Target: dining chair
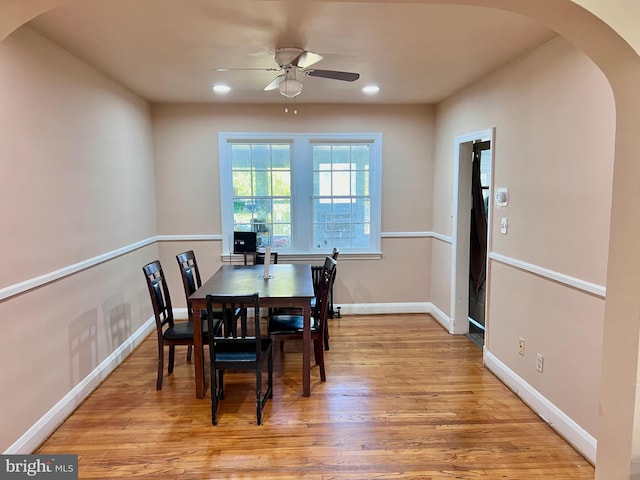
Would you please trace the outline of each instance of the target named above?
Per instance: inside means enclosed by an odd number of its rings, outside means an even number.
[[[219,403],[224,397],[224,380],[226,371],[255,371],[256,379],[256,410],[257,424],[262,425],[262,413],[267,400],[273,397],[273,342],[271,338],[261,335],[259,293],[246,295],[228,295],[208,294],[206,298],[208,331],[217,333],[208,337],[210,360],[211,413],[213,426],[217,424]],[[267,387],[263,389],[263,366],[267,363]],[[222,310],[222,318],[214,318],[214,312],[218,307]],[[248,318],[250,310],[253,315],[253,328],[249,329]],[[238,330],[238,318],[241,322]]]
[[[324,344],[327,337],[328,297],[335,275],[337,262],[330,257],[326,257],[320,276],[315,304],[312,306],[311,331],[311,337],[314,343],[314,350],[315,360],[320,369],[321,381],[326,381],[326,376],[324,360]],[[304,318],[302,314],[290,314],[276,313],[268,316],[267,332],[274,343],[286,340],[302,339],[303,333]]]
[[[188,314],[188,321],[193,323],[193,312],[191,311],[189,298],[202,284],[201,278],[197,261],[193,250],[189,250],[176,255],[176,257],[180,270],[185,296]],[[206,322],[206,310],[202,310],[200,313],[201,324]],[[192,347],[188,346],[187,360],[191,362],[191,355]],[[215,312],[216,318],[221,318],[222,312],[219,310]]]
[[[164,356],[164,347],[169,346],[168,374],[172,374],[174,367],[175,349],[176,345],[193,346],[193,324],[189,322],[175,322],[169,290],[160,261],[156,260],[144,266],[143,268],[153,308],[156,326],[158,350],[158,365],[156,389],[161,391],[163,382]]]
[[[244,252],[244,265],[263,265],[265,261],[265,252]],[[278,252],[273,252],[272,250],[271,255],[271,259],[270,264],[278,264]]]
[[[314,307],[318,293],[318,287],[325,265],[312,265],[311,267],[314,292],[315,297],[312,301],[312,308]],[[328,296],[327,314],[327,318],[334,318],[333,297],[333,286],[335,279],[336,271],[334,271],[334,276]],[[297,314],[301,315],[301,309],[288,307],[286,308],[279,308],[273,313],[284,314]],[[329,331],[328,326],[325,330],[324,346],[325,350],[330,350],[329,341]],[[339,248],[333,247],[331,258],[337,261],[339,254]],[[280,345],[282,350],[283,343],[281,341]]]

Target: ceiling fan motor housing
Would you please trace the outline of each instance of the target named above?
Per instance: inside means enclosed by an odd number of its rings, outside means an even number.
[[[305,51],[300,48],[288,47],[286,48],[280,48],[276,49],[275,56],[276,63],[281,67],[285,67],[289,65],[298,57]]]

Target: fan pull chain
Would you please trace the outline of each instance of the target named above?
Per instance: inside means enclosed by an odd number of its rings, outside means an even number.
[[[294,103],[293,114],[296,115],[298,114],[298,110],[296,105],[295,107],[296,100],[294,98]],[[285,113],[289,113],[288,100],[286,104],[285,103],[284,111]]]

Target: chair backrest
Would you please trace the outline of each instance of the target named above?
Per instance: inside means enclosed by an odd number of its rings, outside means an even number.
[[[179,265],[185,293],[188,304],[188,297],[196,291],[201,285],[201,278],[197,262],[193,251],[191,250],[178,254],[176,258]]]
[[[160,335],[165,325],[173,328],[174,322],[172,304],[167,284],[160,261],[156,260],[144,266],[143,268],[154,312],[158,334]]]
[[[333,274],[332,285],[335,278],[337,261],[335,262],[339,252],[337,248],[334,248],[334,251],[331,257],[327,257],[326,256],[324,264],[320,266],[314,265],[311,266],[312,272],[312,278],[315,296],[317,297],[320,295],[319,288],[320,283],[322,279],[322,275],[327,268],[332,267]],[[333,259],[335,264],[326,261],[327,258]]]
[[[239,343],[246,344],[255,342],[257,359],[260,357],[261,347],[260,307],[259,300],[259,293],[247,294],[249,295],[228,295],[210,294],[206,296],[209,327],[209,332],[215,332],[214,335],[209,335],[211,349],[218,343],[222,344]],[[253,328],[249,329],[247,322],[249,310],[253,310]],[[219,309],[222,309],[222,318],[220,318]],[[238,329],[238,320],[240,320],[240,329]]]
[[[335,278],[337,261],[330,257],[326,257],[319,278],[317,287],[314,317],[322,326],[326,323],[328,314],[329,295]]]
[[[331,259],[337,260],[339,253],[339,249],[336,247],[333,248]]]
[[[265,252],[244,252],[244,265],[263,265],[265,261]],[[278,252],[271,252],[271,259],[270,264],[278,264]]]

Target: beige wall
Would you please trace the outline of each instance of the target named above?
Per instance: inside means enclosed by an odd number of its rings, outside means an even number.
[[[303,105],[298,115],[286,114],[282,105],[153,105],[154,142],[156,155],[156,182],[158,194],[158,227],[160,235],[221,234],[218,144],[218,132],[381,132],[383,136],[382,231],[393,233],[425,232],[431,230],[431,189],[434,119],[432,106],[412,105],[368,106],[364,105]],[[427,302],[429,296],[431,240],[427,238],[392,238],[383,240],[383,259],[350,261],[347,256],[342,258],[335,296],[337,302],[349,303]],[[166,255],[161,260],[174,263],[179,249],[168,245],[162,248]],[[212,242],[207,248],[220,253],[220,242]],[[217,265],[223,260],[216,258]]]
[[[534,51],[437,106],[436,160],[434,182],[434,230],[450,235],[454,143],[456,136],[492,127],[496,127],[494,185],[509,188],[510,199],[508,207],[494,209],[492,252],[604,287],[606,275],[613,164],[615,113],[612,92],[604,76],[588,58],[559,38]],[[494,261],[488,283],[490,311],[487,320],[487,348],[512,370],[595,437],[597,430],[604,300]],[[440,292],[431,299],[444,311],[448,310],[450,299],[450,279],[435,273],[450,268],[450,255],[438,255],[433,251],[432,292]],[[510,230],[507,236],[499,234],[499,219],[502,215],[509,218]],[[544,375],[535,370],[536,353],[542,353],[546,360]],[[516,354],[520,336],[527,342],[525,357]]]
[[[156,227],[150,115],[146,103],[25,27],[0,43],[0,202],[1,248],[0,289],[5,289],[154,236]],[[3,393],[0,414],[0,451],[6,450],[152,315],[140,267],[158,253],[156,246],[149,246],[26,292],[0,300],[0,316],[3,333],[0,337],[0,389]]]

